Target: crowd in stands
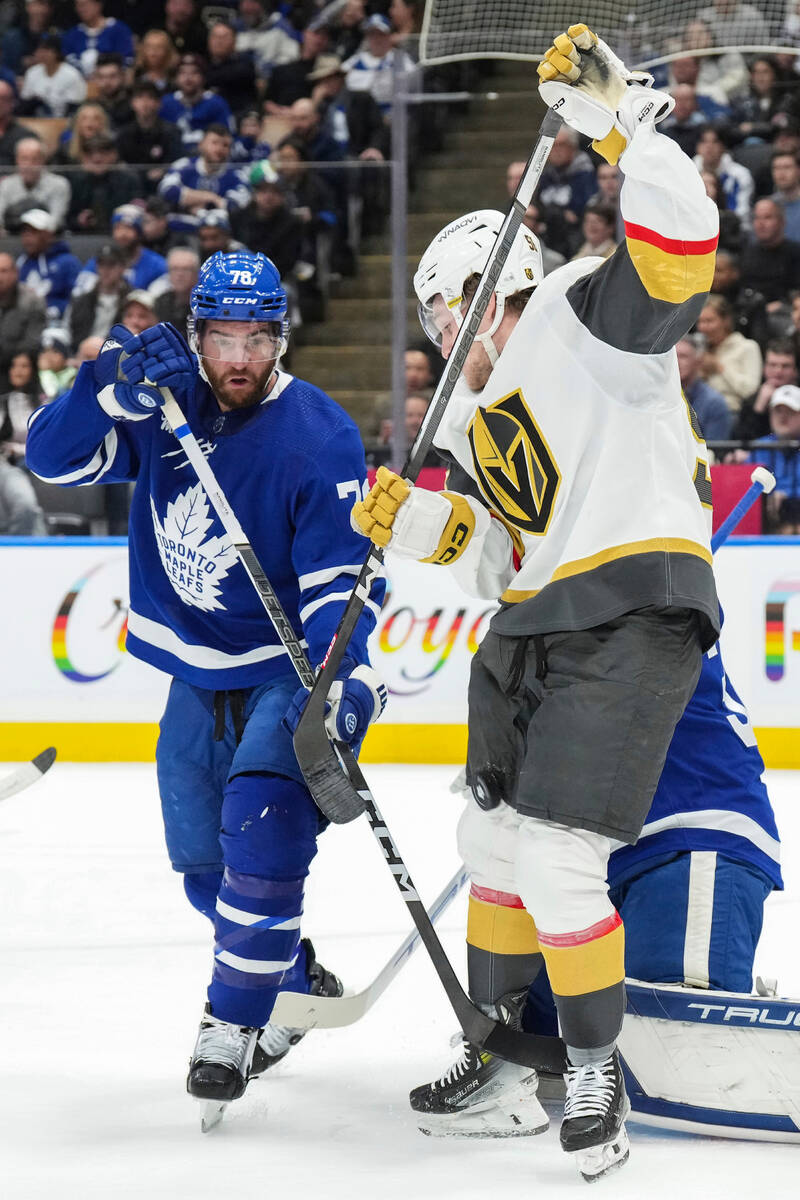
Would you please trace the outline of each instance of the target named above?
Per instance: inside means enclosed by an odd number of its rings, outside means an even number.
[[[196,0],[12,0],[0,7],[0,534],[44,532],[31,478],[24,474],[26,420],[33,408],[68,387],[80,362],[93,358],[115,321],[136,331],[163,319],[185,330],[191,290],[206,256],[245,245],[270,255],[287,283],[294,327],[323,318],[329,278],[354,273],[360,238],[383,229],[389,208],[387,172],[369,169],[388,160],[394,72],[412,68],[423,7],[415,0],[349,0],[332,4],[317,0],[223,0],[209,7]]]
[[[389,202],[387,162],[395,71],[413,69],[423,5],[419,0],[220,0],[208,8],[201,0],[7,0],[0,13],[0,532],[21,532],[19,518],[5,520],[7,467],[24,467],[25,420],[32,407],[67,387],[79,363],[96,355],[109,328],[120,320],[136,331],[162,319],[185,329],[189,294],[206,256],[245,245],[270,255],[287,283],[294,327],[324,319],[328,279],[356,272],[360,238],[385,228]],[[671,90],[676,108],[660,126],[695,162],[709,195],[720,210],[720,246],[711,294],[693,331],[677,347],[681,382],[718,460],[762,460],[779,476],[779,489],[768,505],[771,530],[800,533],[800,114],[800,55],[727,52],[701,57],[679,56],[658,68],[656,85]],[[598,159],[576,134],[561,129],[525,221],[541,240],[545,272],[581,256],[609,257],[625,235],[619,204],[621,171]],[[416,436],[442,365],[420,342],[407,352],[405,437]],[[753,8],[739,0],[716,0],[683,31],[686,50],[713,45]],[[419,150],[437,148],[439,113],[428,105],[424,122],[411,109],[411,168]],[[375,463],[388,456],[392,425],[378,398],[370,454]],[[513,161],[507,171],[507,194],[512,195],[525,164]],[[41,530],[41,516],[34,502],[27,532]],[[800,39],[800,28],[783,32],[784,45]],[[438,86],[427,72],[424,87]]]

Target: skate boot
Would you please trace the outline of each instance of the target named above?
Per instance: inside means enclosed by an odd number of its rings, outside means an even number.
[[[533,1069],[505,1062],[463,1039],[460,1057],[439,1079],[416,1088],[410,1094],[410,1104],[418,1115],[418,1128],[427,1135],[442,1137],[506,1137],[535,1135],[548,1129],[549,1120],[537,1098],[538,1077]],[[455,1043],[462,1039],[458,1034]]]
[[[186,1090],[195,1098],[207,1101],[201,1126],[205,1133],[220,1120],[227,1104],[243,1095],[249,1078],[251,1061],[259,1030],[225,1022],[213,1016],[207,1003],[190,1064]]]
[[[286,1056],[289,1050],[305,1036],[307,1030],[283,1026],[270,1023],[262,1030],[255,1047],[250,1073],[251,1077],[259,1075]],[[316,961],[313,944],[308,938],[301,939],[306,955],[306,971],[310,981],[309,994],[321,996],[341,996],[343,992],[342,984],[338,977]]]
[[[605,1062],[575,1067],[569,1064],[566,1080],[567,1093],[565,1105],[565,1113],[560,1132],[560,1141],[563,1150],[574,1155],[577,1166],[584,1179],[591,1182],[624,1163],[629,1155],[629,1145],[624,1122],[630,1110],[617,1050]]]
[[[462,1043],[461,1056],[439,1079],[416,1088],[410,1094],[410,1105],[418,1114],[418,1126],[423,1133],[433,1136],[480,1137],[503,1137],[535,1135],[548,1129],[549,1120],[537,1098],[538,1078],[534,1069],[506,1062],[475,1046],[458,1034],[452,1044]],[[521,1014],[525,1004],[528,989],[504,995],[488,1013],[514,1028],[521,1028]]]

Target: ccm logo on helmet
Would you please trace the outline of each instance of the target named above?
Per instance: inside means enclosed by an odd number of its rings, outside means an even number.
[[[227,296],[222,299],[221,303],[225,304],[244,305],[258,305],[258,298],[245,298],[237,296]]]

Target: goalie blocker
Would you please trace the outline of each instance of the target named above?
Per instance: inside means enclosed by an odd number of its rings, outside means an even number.
[[[800,1000],[645,983],[626,980],[627,1004],[623,1027],[618,1043],[632,1112],[631,1119],[647,1125],[706,1135],[765,1141],[800,1141]]]

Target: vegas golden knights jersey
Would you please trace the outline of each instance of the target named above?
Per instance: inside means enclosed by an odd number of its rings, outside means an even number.
[[[649,127],[640,127],[620,162],[625,177],[620,200],[626,238],[608,260],[586,259],[565,265],[547,277],[535,290],[481,393],[470,392],[463,381],[454,392],[434,441],[452,463],[447,489],[467,495],[475,512],[482,511],[471,546],[452,567],[467,590],[501,595],[502,607],[492,623],[498,633],[523,634],[589,628],[632,610],[650,605],[689,607],[700,612],[705,649],[717,638],[719,618],[710,553],[711,495],[707,453],[697,421],[682,394],[674,345],[697,320],[712,278],[719,217],[694,166],[674,142]]]

